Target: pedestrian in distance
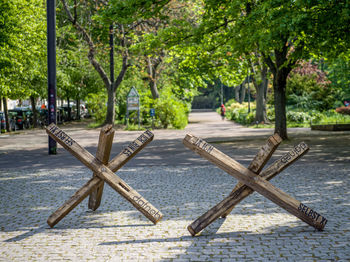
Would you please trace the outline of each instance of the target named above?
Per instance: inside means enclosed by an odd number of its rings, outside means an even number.
[[[221,112],[222,120],[226,119],[225,118],[225,115],[226,109],[224,105],[225,104],[221,104]]]

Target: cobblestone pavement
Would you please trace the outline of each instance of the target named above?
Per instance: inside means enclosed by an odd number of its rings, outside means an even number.
[[[191,237],[186,228],[191,222],[228,194],[236,182],[233,178],[213,166],[177,167],[124,168],[118,174],[164,214],[164,219],[154,226],[127,202],[107,185],[101,206],[96,213],[87,211],[87,200],[82,203],[51,230],[46,223],[47,217],[90,177],[88,170],[81,168],[45,170],[30,170],[18,172],[1,172],[0,181],[1,185],[0,204],[1,211],[0,260],[7,261],[58,261],[62,260],[91,261],[232,261],[249,260],[253,261],[282,260],[297,261],[350,260],[350,218],[349,167],[341,165],[330,167],[326,164],[319,165],[299,163],[286,170],[273,180],[273,184],[324,215],[329,221],[324,232],[318,232],[255,192],[243,202],[226,218],[215,222],[198,237]],[[337,173],[332,172],[337,167]]]
[[[275,185],[329,219],[324,232],[319,232],[260,195],[255,193],[239,204],[227,218],[217,220],[196,237],[192,237],[186,229],[189,224],[230,193],[237,181],[232,177],[206,161],[202,161],[185,148],[191,154],[186,155],[179,151],[173,154],[180,154],[177,160],[183,160],[178,166],[170,162],[166,165],[158,165],[155,148],[148,149],[155,154],[153,159],[147,151],[132,161],[143,165],[126,165],[117,174],[142,195],[164,214],[164,218],[155,226],[111,188],[106,185],[101,207],[95,212],[88,211],[86,199],[52,229],[46,223],[48,216],[54,211],[91,177],[91,172],[80,163],[65,165],[65,158],[56,157],[54,169],[49,169],[45,165],[29,166],[22,169],[9,166],[0,170],[0,261],[196,261],[350,261],[350,179],[349,134],[336,137],[309,137],[304,140],[311,146],[310,152],[303,158],[288,168],[271,181]],[[231,142],[229,143],[215,143],[214,145],[247,166],[264,139]],[[282,144],[272,160],[291,148],[294,141]],[[16,165],[16,158],[11,158],[12,165]],[[161,142],[154,141],[155,147],[160,146]],[[6,154],[0,154],[4,164]],[[169,146],[174,140],[168,139]],[[177,136],[168,136],[163,133],[164,138]]]

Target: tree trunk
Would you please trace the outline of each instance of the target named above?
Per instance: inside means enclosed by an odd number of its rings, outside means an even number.
[[[159,98],[159,93],[157,89],[157,84],[155,80],[150,80],[150,87],[153,99],[155,99]]]
[[[257,86],[256,91],[257,95],[256,100],[256,109],[255,122],[260,123],[264,123],[268,122],[266,108],[266,101],[264,95],[264,87],[262,83]]]
[[[31,106],[32,106],[33,118],[33,128],[36,128],[37,126],[37,119],[38,113],[36,109],[36,98],[35,100],[34,96],[30,96]]]
[[[246,91],[244,83],[246,83],[245,82],[239,86],[241,87],[241,94],[240,101],[238,102],[243,103],[246,95]]]
[[[252,76],[254,86],[256,90],[257,97],[256,98],[256,109],[255,122],[259,123],[263,122],[264,123],[269,122],[267,117],[266,102],[267,88],[268,84],[267,73],[267,69],[264,65],[261,69],[260,73],[261,79],[260,83],[258,84],[255,78],[255,73],[253,77]]]
[[[285,94],[286,86],[286,80],[287,76],[284,76],[278,69],[277,74],[277,76],[274,76],[273,86],[274,90],[274,97],[275,103],[274,101],[275,111],[275,133],[278,133],[283,140],[288,139],[287,131],[286,112],[286,98]]]
[[[7,104],[7,98],[5,97],[3,97],[3,104],[4,110],[5,120],[5,124],[7,132],[8,132],[12,131],[9,129],[11,129],[9,123],[8,111]]]
[[[69,97],[67,97],[67,102],[68,106],[67,111],[68,109],[68,121],[71,121],[72,120],[71,116],[71,112],[70,101]]]
[[[236,102],[240,102],[240,98],[239,93],[240,89],[240,85],[239,85],[235,87],[235,98]]]
[[[264,86],[264,97],[265,101],[267,101],[268,87],[269,80],[268,79],[267,75],[266,75],[265,79],[264,83],[265,81]]]
[[[289,74],[296,62],[297,61],[288,61],[287,55],[289,49],[289,45],[285,45],[282,50],[274,50],[275,64],[272,60],[270,56],[264,56],[265,61],[273,74],[274,101],[275,109],[275,133],[278,133],[283,140],[288,139],[287,131],[286,110],[286,88],[287,78]]]
[[[76,118],[76,120],[80,120],[81,119],[80,114],[80,100],[79,95],[76,99],[76,115],[77,113]]]
[[[153,99],[155,99],[159,98],[159,93],[157,89],[157,79],[156,70],[157,69],[153,68],[152,62],[150,57],[148,55],[147,60],[147,69],[149,81],[149,84],[151,91]]]
[[[108,92],[107,110],[106,121],[105,119],[105,124],[110,124],[114,125],[115,115],[115,93],[112,86],[107,90]]]

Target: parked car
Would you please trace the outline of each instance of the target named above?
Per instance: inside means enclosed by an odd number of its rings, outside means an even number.
[[[30,125],[30,120],[32,117],[32,113],[30,109],[28,108],[16,108],[8,110],[9,115],[9,119],[12,120],[10,124],[11,129],[14,130],[28,128],[30,128],[31,124]]]
[[[67,105],[62,106],[58,108],[60,111],[62,110],[63,121],[70,121],[75,120],[77,119],[77,115],[76,106],[74,104],[70,106],[72,107],[68,107]],[[69,116],[70,114],[70,118]]]
[[[0,129],[3,130],[6,128],[5,117],[4,112],[0,111]]]
[[[44,128],[44,127],[48,125],[48,110],[45,108],[39,108],[38,111],[38,117],[37,121],[38,123],[38,127]]]

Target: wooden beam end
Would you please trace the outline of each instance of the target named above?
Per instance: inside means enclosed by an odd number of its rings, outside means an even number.
[[[185,139],[184,137],[183,141],[187,141],[191,140],[191,138],[195,137],[191,134],[186,134]]]
[[[151,220],[155,226],[161,219],[162,221],[163,216],[161,213],[161,216],[156,220]]]
[[[47,221],[47,224],[51,227],[49,228],[53,228],[57,223],[57,221],[55,221],[55,220],[50,217],[52,216],[50,216]]]
[[[283,140],[279,135],[280,134],[276,133],[268,139],[275,145],[279,145]]]
[[[196,235],[196,233],[191,226],[190,224],[187,228],[191,235],[194,236]]]
[[[110,132],[113,132],[113,134],[115,130],[114,130],[112,125],[110,124],[108,124],[102,127],[101,132],[105,133],[106,134]]]

